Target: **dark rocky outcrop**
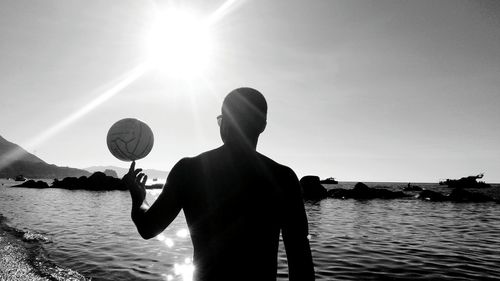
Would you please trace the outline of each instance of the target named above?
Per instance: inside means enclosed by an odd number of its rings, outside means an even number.
[[[91,167],[84,168],[91,173],[99,171],[112,170],[116,172],[118,178],[122,178],[126,173],[128,173],[129,168],[125,168],[114,166],[91,166]],[[151,179],[157,178],[162,179],[166,178],[169,173],[169,171],[165,171],[153,169],[147,169],[143,168],[143,173],[149,176],[147,177]]]
[[[335,189],[330,189],[327,191],[328,197],[340,199],[344,199],[351,198],[350,195],[350,191],[349,189],[337,188],[333,188]]]
[[[484,194],[467,191],[461,188],[456,188],[447,196],[442,194],[434,191],[426,190],[422,191],[417,197],[418,198],[424,200],[440,202],[444,201],[459,202],[491,202],[495,201],[493,198]]]
[[[423,188],[419,186],[413,185],[410,185],[406,186],[404,189],[403,187],[403,191],[423,191]]]
[[[393,191],[383,188],[369,188],[365,183],[358,182],[353,189],[332,189],[328,191],[328,196],[333,198],[348,199],[361,199],[359,200],[368,199],[392,199],[408,197],[410,196],[400,191]]]
[[[13,187],[19,187],[34,188],[38,188],[40,189],[45,188],[49,188],[49,186],[46,182],[42,181],[39,181],[29,180],[20,184],[12,186]]]
[[[165,184],[159,183],[156,184],[148,185],[144,188],[149,189],[162,189],[164,185]]]
[[[455,188],[448,197],[449,200],[456,202],[485,202],[494,201],[494,199],[484,194],[470,192],[460,188]]]
[[[121,179],[105,175],[103,172],[95,172],[89,177],[83,176],[78,178],[74,177],[68,177],[61,180],[54,180],[52,187],[56,188],[60,188],[74,190],[78,189],[98,191],[113,190],[127,190]]]
[[[303,198],[306,200],[317,200],[326,198],[328,194],[326,188],[322,186],[320,182],[320,178],[318,176],[314,176],[308,175],[310,176],[305,176],[300,179],[300,183],[302,187],[303,194]]]
[[[417,198],[422,200],[433,201],[444,201],[448,200],[447,196],[444,195],[438,192],[433,191],[429,190],[424,190],[417,195]]]

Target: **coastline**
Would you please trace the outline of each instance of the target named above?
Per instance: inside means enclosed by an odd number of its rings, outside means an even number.
[[[49,280],[38,275],[35,268],[27,262],[27,250],[18,244],[16,240],[3,230],[3,226],[0,226],[0,280],[11,280],[20,281],[29,280],[42,281]]]
[[[190,245],[176,240],[184,225],[174,226],[166,237],[175,242],[175,247],[169,247],[165,241],[155,239],[150,243],[134,242],[135,228],[131,230],[128,212],[129,194],[121,192],[92,192],[81,190],[10,188],[12,181],[0,187],[0,281],[16,280],[91,280],[158,280],[162,280],[162,274],[171,273],[176,263],[183,264],[177,257],[189,257],[190,253],[183,249]],[[328,280],[334,270],[339,272],[349,280],[369,279],[377,275],[372,274],[373,266],[387,269],[388,275],[395,267],[411,274],[421,274],[432,279],[432,272],[452,278],[456,272],[447,266],[453,262],[461,266],[461,276],[471,278],[480,272],[488,277],[497,275],[496,271],[483,256],[492,251],[486,241],[497,241],[493,222],[498,222],[498,209],[495,203],[420,202],[414,197],[401,200],[359,200],[328,199],[321,202],[311,202],[306,205],[312,234],[315,240],[313,247],[320,272],[326,273],[317,275],[318,280]],[[356,250],[341,250],[337,260],[344,258],[347,262],[332,269],[332,246],[339,243],[345,243]],[[406,187],[407,183],[367,182],[368,187],[385,188],[396,191]],[[434,183],[411,183],[444,194],[450,193],[450,188]],[[89,228],[105,226],[113,221],[113,228],[104,227],[104,240],[97,241]],[[478,247],[470,253],[476,261],[463,261],[459,259],[462,247]],[[352,189],[358,182],[341,182],[335,185],[325,185],[326,190],[337,188]],[[500,199],[500,185],[493,184],[490,190],[470,190],[476,192],[489,192]],[[446,234],[431,241],[432,249],[428,248],[426,232]],[[39,227],[43,216],[58,223],[50,227]],[[405,264],[398,262],[409,250],[417,254]],[[422,262],[430,268],[429,272],[413,268],[410,264]],[[366,265],[351,259],[353,251],[360,256],[365,256]],[[369,239],[371,245],[368,249],[356,246],[373,234],[377,234]],[[391,249],[388,254],[381,257],[373,253],[386,246]],[[78,236],[64,237],[59,230],[71,229]],[[482,239],[469,240],[464,233],[473,233]],[[60,249],[64,249],[66,260],[57,254]],[[80,217],[83,222],[71,224],[75,217]],[[363,224],[363,236],[359,232],[359,221]],[[124,239],[130,239],[128,246],[122,248]],[[100,205],[100,213],[90,212]],[[445,262],[441,260],[444,254],[440,251],[447,251]],[[405,278],[403,274],[388,276]],[[359,272],[367,272],[362,279]],[[69,244],[70,248],[58,247]],[[135,254],[142,251],[148,255]],[[67,268],[78,269],[79,273]],[[91,206],[83,202],[92,202]]]
[[[49,241],[43,235],[27,232],[23,232],[11,227],[6,224],[6,218],[0,214],[0,281],[44,281],[59,280],[82,281],[90,280],[79,273],[70,269],[61,267],[51,262],[45,257],[42,244]]]

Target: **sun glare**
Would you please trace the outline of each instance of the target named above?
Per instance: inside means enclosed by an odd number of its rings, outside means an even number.
[[[244,2],[236,0],[226,0],[219,8],[205,18],[200,18],[186,11],[170,7],[166,12],[155,11],[154,21],[144,41],[145,45],[146,61],[133,68],[122,77],[110,82],[98,96],[75,112],[63,118],[51,127],[45,128],[43,132],[35,136],[23,146],[29,150],[33,149],[78,120],[85,116],[94,109],[111,98],[118,94],[152,68],[157,69],[165,73],[185,78],[202,74],[206,71],[212,62],[213,49],[213,42],[210,32],[210,27],[235,8],[237,3]],[[24,153],[20,150],[14,150],[4,157],[6,160],[0,162],[0,169],[9,165]]]
[[[212,40],[209,29],[209,24],[205,21],[186,11],[170,9],[168,11],[158,12],[149,32],[147,34],[145,48],[148,63],[153,68],[170,75],[176,75],[189,76],[199,74],[205,71],[209,65],[212,51]]]

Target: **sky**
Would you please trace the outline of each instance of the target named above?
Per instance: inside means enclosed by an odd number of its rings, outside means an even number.
[[[387,1],[327,0],[155,1],[2,0],[0,6],[0,135],[52,164],[81,168],[97,165],[129,166],[111,155],[106,146],[106,134],[111,125],[122,118],[133,117],[146,122],[155,133],[155,144],[151,153],[136,164],[141,167],[168,170],[181,158],[194,156],[222,145],[216,121],[224,96],[233,89],[243,86],[254,87],[264,94],[268,102],[268,126],[259,139],[258,150],[276,161],[294,169],[298,176],[311,175],[336,178],[341,181],[379,181],[436,182],[440,180],[484,173],[486,182],[500,182],[500,1]],[[155,68],[134,72],[146,60],[145,42],[157,10],[184,10],[201,19],[209,17],[223,5],[227,7],[210,27],[212,47],[206,67],[195,74],[168,72]]]

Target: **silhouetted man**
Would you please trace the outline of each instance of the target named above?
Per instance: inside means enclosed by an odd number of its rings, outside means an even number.
[[[162,192],[150,208],[145,201],[145,191],[144,187],[147,177],[132,163],[129,172],[124,178],[132,197],[132,218],[141,236],[145,239],[149,239],[161,233],[175,218],[183,208],[194,248],[193,260],[195,267],[194,280],[206,281],[237,280],[276,280],[277,270],[277,256],[280,230],[282,234],[287,256],[290,280],[305,281],[314,280],[314,271],[308,237],[308,224],[304,208],[299,182],[294,172],[289,168],[279,164],[256,151],[258,137],[266,128],[267,105],[262,93],[250,88],[239,88],[228,94],[224,100],[221,115],[217,117],[220,128],[220,134],[224,143],[221,147],[201,154],[195,157],[181,159],[170,172]]]

